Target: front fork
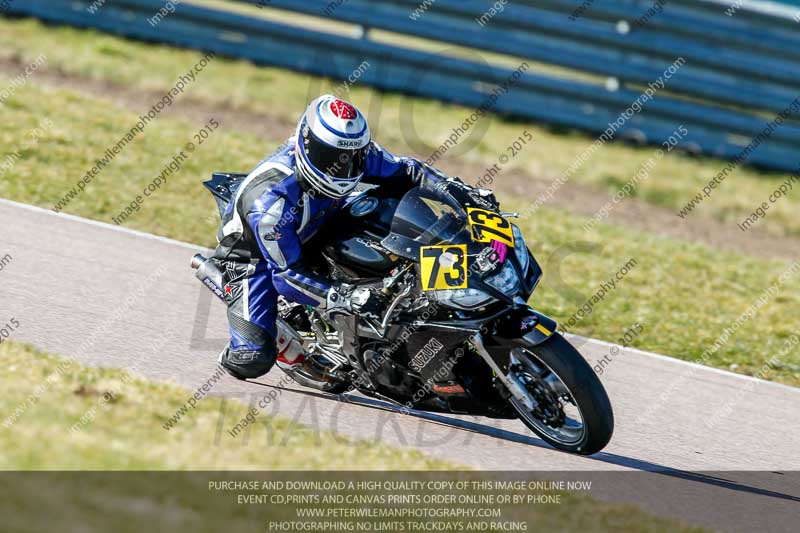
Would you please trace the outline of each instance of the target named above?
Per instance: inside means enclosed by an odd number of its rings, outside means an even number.
[[[534,347],[544,342],[554,334],[557,328],[556,322],[547,316],[536,311],[526,305],[513,310],[509,315],[505,315],[495,320],[489,329],[490,333],[485,338],[480,332],[473,337],[472,342],[478,353],[485,361],[493,371],[495,375],[505,386],[511,395],[533,411],[537,406],[535,401],[513,371],[513,367],[518,364],[511,352],[521,344]]]

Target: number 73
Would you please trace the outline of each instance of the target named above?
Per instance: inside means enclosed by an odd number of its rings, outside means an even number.
[[[467,288],[467,245],[440,245],[438,246],[420,247],[420,258],[422,287],[424,291]]]

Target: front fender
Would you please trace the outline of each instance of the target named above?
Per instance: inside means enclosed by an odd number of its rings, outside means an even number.
[[[521,338],[532,346],[536,346],[542,343],[552,336],[557,331],[557,325],[556,321],[545,315],[529,307],[527,308],[528,314],[522,319],[520,324],[521,332]]]
[[[486,335],[484,339],[484,347],[502,371],[506,372],[510,363],[509,356],[511,350],[523,344],[533,347],[540,345],[556,333],[557,324],[554,320],[526,305],[521,305],[497,318],[493,323],[490,334]]]
[[[516,309],[511,313],[498,319],[493,336],[510,342],[522,340],[532,346],[536,346],[542,343],[552,336],[557,331],[557,324],[555,320],[525,305]]]

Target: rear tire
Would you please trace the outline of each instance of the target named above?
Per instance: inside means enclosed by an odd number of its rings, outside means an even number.
[[[531,414],[523,412],[524,408],[514,402],[510,402],[519,415],[522,422],[541,438],[556,448],[567,452],[588,455],[596,453],[603,449],[611,439],[614,427],[614,419],[611,404],[603,385],[591,367],[574,347],[559,334],[555,333],[540,345],[532,346],[520,342],[520,348],[532,353],[554,373],[568,390],[575,402],[583,420],[584,428],[583,436],[578,442],[572,443],[560,442],[537,427],[527,418]],[[530,357],[527,353],[523,357]]]

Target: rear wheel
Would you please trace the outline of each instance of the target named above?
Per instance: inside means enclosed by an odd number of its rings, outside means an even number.
[[[511,351],[510,378],[514,379],[529,393],[533,407],[513,397],[509,400],[524,424],[541,438],[558,449],[584,455],[594,454],[604,448],[612,437],[614,422],[612,408],[604,387],[590,366],[575,348],[557,333],[538,346],[530,346],[522,343]]]

